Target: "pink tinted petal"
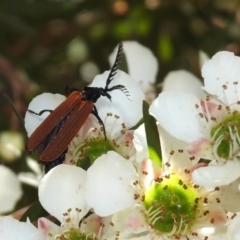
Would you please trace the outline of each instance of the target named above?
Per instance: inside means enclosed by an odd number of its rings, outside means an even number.
[[[225,224],[227,221],[227,216],[225,210],[220,207],[221,206],[216,205],[216,202],[212,204],[208,203],[207,208],[208,209],[210,210],[208,215],[207,218],[209,219],[209,223],[211,219],[214,219],[214,226],[221,225]]]
[[[39,218],[38,221],[38,229],[42,232],[43,236],[44,234],[47,238],[48,234],[52,234],[53,236],[59,233],[60,227],[52,222],[46,218]]]
[[[173,91],[167,91],[159,94],[158,98],[154,100],[149,110],[150,114],[154,116],[163,128],[167,131],[173,136],[177,138],[186,142],[190,142],[195,141],[207,134],[205,128],[207,124],[206,120],[198,114],[202,114],[200,106],[200,102],[194,95],[181,92]]]
[[[222,101],[227,105],[230,105],[237,102],[240,98],[240,84],[235,84],[235,82],[240,82],[240,58],[234,55],[232,52],[222,51],[214,55],[211,60],[207,61],[203,66],[202,71],[202,75],[204,79],[204,85],[203,89],[210,94],[215,95]]]
[[[147,231],[148,227],[145,217],[142,213],[137,207],[136,209],[129,214],[126,219],[126,227],[132,232],[130,233],[135,233],[135,234]]]
[[[142,211],[142,209],[139,205],[135,205],[117,213],[113,215],[112,220],[113,223],[120,229],[121,229],[121,237],[127,239],[128,239],[127,236],[134,234],[140,234],[145,232],[148,230],[149,226],[146,220],[145,216]]]
[[[118,70],[112,81],[109,86],[110,88],[117,85],[121,85],[125,86],[130,96],[131,100],[125,95],[129,95],[117,89],[109,92],[111,96],[111,101],[105,97],[100,97],[96,103],[99,115],[103,120],[106,116],[106,112],[119,115],[122,119],[122,123],[123,121],[128,129],[133,126],[141,119],[142,115],[142,102],[144,98],[144,95],[139,85],[134,81],[133,81],[129,75],[122,71]],[[105,88],[106,82],[110,71],[107,71],[102,74],[95,77],[91,85],[93,87],[101,87]],[[106,109],[109,108],[109,110]]]
[[[228,160],[225,164],[221,165],[212,166],[210,165],[205,167],[201,167],[193,171],[192,176],[194,183],[199,185],[208,189],[210,189],[214,188],[218,186],[223,186],[228,184],[236,180],[240,175],[240,163],[238,159],[234,159],[236,160]]]
[[[115,152],[109,151],[108,153],[103,155],[97,159],[94,163],[87,171],[87,176],[85,188],[85,193],[87,204],[94,209],[95,213],[100,216],[108,216],[125,208],[135,203],[134,196],[136,190],[133,184],[137,178],[135,169],[132,163],[121,156]]]
[[[203,83],[196,77],[191,73],[184,70],[179,70],[175,71],[172,71],[169,73],[167,75],[164,79],[163,84],[163,91],[173,90],[175,91],[179,91],[192,94],[196,96],[198,98],[203,98],[204,96],[204,92],[201,87],[202,87]]]
[[[28,107],[28,109],[38,113],[43,110],[53,110],[65,100],[66,98],[65,96],[58,94],[47,93],[43,93],[43,94],[36,96],[30,103]],[[42,122],[50,113],[51,112],[47,112],[43,113],[40,117],[27,111],[25,117],[24,122],[25,120],[25,127],[29,137]]]
[[[61,164],[53,169],[44,176],[40,182],[39,189],[39,199],[42,205],[49,213],[55,217],[62,223],[63,215],[67,210],[71,208],[72,210],[70,214],[71,218],[75,220],[76,224],[78,224],[80,219],[87,213],[89,209],[86,204],[83,192],[84,184],[85,184],[86,172],[82,169],[78,167],[64,164]],[[75,211],[76,208],[81,209],[81,212],[79,213]]]
[[[214,159],[212,144],[211,145],[210,139],[202,138],[201,138],[196,141],[191,143],[186,149],[189,153],[195,156],[204,158],[209,159]]]

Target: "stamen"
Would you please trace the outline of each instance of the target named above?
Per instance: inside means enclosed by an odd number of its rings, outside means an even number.
[[[234,125],[234,131],[236,132],[236,136],[238,144],[239,146],[240,144],[240,138],[237,127],[238,126]]]
[[[232,140],[229,140],[229,151],[228,158],[231,158],[233,155],[233,150],[236,140],[235,142],[236,137],[237,136],[233,133],[232,128],[231,126],[228,126],[228,128],[230,135],[230,139]]]
[[[208,107],[207,101],[204,101],[204,105],[206,113],[205,112],[205,117],[208,122],[211,118],[211,117]]]
[[[221,160],[222,159],[218,154],[218,147],[219,147],[221,143],[224,138],[223,135],[220,135],[216,141],[214,142],[213,149],[213,153],[216,158],[216,160]]]
[[[166,234],[167,237],[174,235],[177,230],[177,226],[174,224],[171,232],[167,233]],[[169,239],[169,238],[168,237],[168,239]]]

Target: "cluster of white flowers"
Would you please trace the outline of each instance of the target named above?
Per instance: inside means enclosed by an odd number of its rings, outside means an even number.
[[[107,136],[107,141],[96,119],[90,115],[76,137],[69,146],[64,163],[52,168],[39,182],[39,200],[48,213],[56,218],[61,224],[57,224],[45,218],[39,218],[36,228],[29,222],[23,223],[8,217],[0,218],[0,239],[9,239],[40,240],[44,239],[109,240],[185,240],[189,239],[204,240],[240,240],[240,192],[239,188],[240,178],[240,114],[240,58],[229,52],[219,52],[212,59],[205,62],[202,69],[202,74],[204,81],[203,88],[200,80],[185,71],[174,72],[168,75],[164,81],[163,90],[155,100],[150,103],[149,114],[155,118],[157,127],[154,133],[144,123],[136,127],[142,117],[142,103],[144,99],[152,99],[153,92],[149,93],[157,73],[157,62],[152,53],[144,47],[134,42],[125,42],[124,47],[130,75],[118,70],[111,85],[122,84],[129,90],[131,101],[123,93],[115,91],[111,93],[112,102],[102,97],[96,104],[99,114],[105,125]],[[66,98],[51,94],[43,94],[31,101],[31,109],[38,112],[49,107],[53,109]],[[28,114],[26,118],[26,126],[29,136],[49,112],[41,116]],[[92,86],[103,87],[109,72],[105,72],[94,79]],[[149,144],[151,137],[159,139],[161,152],[155,153]],[[89,162],[88,168],[83,164]],[[134,56],[134,63],[131,56]]]

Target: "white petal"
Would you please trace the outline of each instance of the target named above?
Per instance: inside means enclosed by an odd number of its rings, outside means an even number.
[[[42,168],[40,164],[35,160],[30,157],[27,157],[26,160],[28,166],[36,175],[37,176],[42,176],[43,174]]]
[[[226,225],[221,225],[217,226],[215,225],[211,227],[204,226],[200,228],[199,228],[198,232],[203,239],[204,239],[204,236],[208,236],[207,240],[232,240],[231,235],[227,234],[226,231]]]
[[[201,49],[199,52],[199,66],[200,70],[205,63],[206,62],[209,60],[209,56],[203,51]]]
[[[204,78],[204,85],[203,89],[207,91],[210,94],[215,95],[222,101],[227,105],[237,102],[240,98],[240,84],[235,84],[235,82],[240,83],[240,58],[234,55],[233,53],[225,51],[221,51],[214,55],[211,60],[207,61],[203,66],[202,71],[202,75]],[[224,89],[223,85],[228,89]]]
[[[237,180],[225,186],[221,186],[219,190],[212,193],[211,196],[212,201],[213,199],[213,203],[214,205],[217,198],[220,199],[220,205],[224,210],[232,212],[239,212],[240,210],[240,205],[238,204],[240,200],[240,194],[239,187],[240,179],[238,178]]]
[[[231,236],[231,240],[239,240],[240,238],[240,213],[237,213],[237,216],[233,219],[231,220],[227,230],[228,235]]]
[[[36,96],[30,103],[28,107],[28,109],[38,113],[43,110],[53,110],[65,100],[66,98],[65,96],[58,94],[47,93],[43,93],[43,94]],[[25,117],[25,126],[28,136],[29,137],[42,122],[50,113],[51,112],[45,112],[40,116],[30,113],[27,110]]]
[[[20,172],[18,175],[18,179],[22,182],[26,184],[28,184],[34,187],[38,188],[40,179],[42,178],[43,174],[42,168],[40,164],[35,160],[29,157],[26,158],[26,159],[28,167],[33,171],[31,172]]]
[[[210,165],[205,167],[201,167],[193,171],[192,176],[193,182],[208,189],[210,189],[214,188],[218,186],[222,186],[227,185],[232,182],[236,180],[240,175],[240,161],[237,159],[233,160],[228,160],[224,165],[220,165],[212,166]]]
[[[144,95],[140,87],[130,77],[130,76],[122,71],[118,70],[112,82],[110,83],[109,88],[120,84],[121,85],[125,86],[129,93],[131,100],[120,90],[113,90],[108,93],[112,96],[111,101],[105,97],[101,97],[95,104],[98,110],[99,115],[103,120],[106,116],[106,112],[119,115],[123,118],[123,122],[125,123],[127,128],[129,128],[133,126],[141,119],[142,115],[142,102],[144,98]],[[104,73],[95,77],[91,85],[93,87],[101,87],[105,88],[106,82],[107,77],[108,79],[109,71],[105,71]]]
[[[151,84],[155,82],[156,77],[158,70],[158,63],[156,58],[151,51],[151,50],[135,41],[125,41],[123,44],[124,52],[126,59],[128,67],[128,72],[131,77],[142,86],[143,91],[147,90],[147,87]],[[117,46],[109,57],[109,61],[111,66],[112,66],[115,60],[118,46]]]
[[[20,183],[16,175],[13,171],[6,167],[1,165],[0,168],[0,213],[5,213],[13,210],[17,201],[19,200],[22,195],[22,191]]]
[[[139,164],[140,163],[144,160],[148,159],[149,158],[147,146],[147,142],[146,137],[145,128],[144,124],[141,124],[134,132],[134,136],[133,143],[136,150],[136,160]]]
[[[163,84],[163,91],[173,90],[175,91],[179,91],[187,93],[191,93],[197,97],[199,98],[203,98],[204,96],[204,92],[201,87],[203,85],[201,81],[191,73],[184,70],[179,70],[175,71],[172,71],[169,73],[167,75],[164,79]]]
[[[8,216],[0,218],[0,239],[7,240],[43,240],[44,238],[41,232],[41,231],[36,228],[29,222],[20,222],[10,216]]]
[[[87,204],[94,209],[95,213],[100,216],[107,216],[119,211],[130,206],[135,202],[134,198],[135,188],[133,184],[136,179],[136,172],[134,167],[131,162],[125,159],[121,156],[115,152],[109,151],[108,153],[103,155],[97,159],[94,163],[87,171],[87,178],[85,188],[85,192],[86,196]]]
[[[124,210],[117,213],[113,214],[112,219],[112,221],[116,227],[116,229],[121,229],[121,235],[122,239],[129,239],[128,237],[134,234],[138,234],[145,233],[148,231],[149,225],[147,221],[146,222],[146,217],[142,211],[142,207],[136,204]]]
[[[78,221],[88,212],[89,208],[87,207],[83,193],[84,183],[85,185],[86,172],[82,169],[78,167],[64,164],[61,164],[53,169],[44,176],[40,182],[39,189],[39,199],[42,205],[49,213],[57,218],[61,222],[63,219],[63,215],[68,209],[72,208],[71,215],[72,220],[76,214],[75,209],[77,208],[81,209],[81,213],[78,214]]]
[[[177,138],[186,142],[191,142],[195,141],[200,138],[207,137],[210,136],[205,136],[204,125],[207,122],[199,116],[200,106],[197,110],[196,105],[201,106],[200,101],[193,95],[182,92],[172,91],[165,91],[160,93],[157,99],[154,100],[149,110],[150,114],[154,116],[163,128],[167,131],[173,136]]]
[[[60,228],[60,227],[48,219],[43,217],[38,219],[38,228],[42,233],[43,235],[48,236],[48,234],[50,234],[54,237],[55,235],[59,234],[61,229]]]
[[[161,146],[161,148],[163,160],[163,165],[167,162],[169,162],[170,163],[172,168],[178,170],[184,169],[188,169],[198,162],[199,159],[196,156],[194,160],[192,159],[192,155],[186,150],[185,150],[187,146],[186,142],[177,139],[171,135],[164,129],[160,126],[159,127]],[[175,154],[170,154],[173,150]],[[183,150],[184,151],[179,151],[179,149]]]
[[[18,174],[18,177],[19,181],[28,185],[38,188],[40,179],[38,179],[36,175],[30,172],[22,172]]]

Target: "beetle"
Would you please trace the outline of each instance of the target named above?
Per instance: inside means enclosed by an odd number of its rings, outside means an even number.
[[[29,153],[35,152],[40,155],[40,161],[45,167],[45,172],[47,172],[53,167],[63,162],[70,142],[71,142],[83,125],[89,115],[92,113],[103,127],[103,132],[106,140],[106,133],[104,124],[98,113],[96,106],[94,104],[101,96],[106,97],[111,101],[111,95],[108,93],[114,90],[120,90],[128,96],[128,92],[125,86],[119,84],[109,88],[109,84],[110,84],[117,72],[123,50],[123,43],[121,42],[118,47],[117,55],[114,63],[107,78],[105,88],[99,87],[84,87],[82,91],[79,91],[75,89],[67,89],[70,93],[66,100],[61,103],[55,110],[43,110],[38,113],[28,109],[28,112],[39,116],[46,112],[50,112],[47,118],[37,127],[28,140],[26,148]]]

